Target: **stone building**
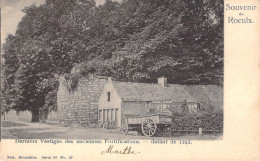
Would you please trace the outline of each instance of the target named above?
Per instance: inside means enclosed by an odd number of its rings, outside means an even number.
[[[87,76],[83,76],[78,80],[77,85],[74,90],[69,90],[66,83],[70,83],[71,80],[67,80],[63,77],[60,78],[60,83],[57,94],[57,109],[59,116],[59,122],[63,124],[69,124],[67,125],[76,124],[87,124],[98,123],[98,100],[106,82],[107,77],[97,76],[93,74],[88,74]]]
[[[80,77],[76,86],[73,90],[68,89],[67,84],[72,82],[70,82],[63,77],[60,78],[60,83],[57,95],[57,101],[59,120],[60,123],[69,125],[74,124],[81,124],[104,123],[109,122],[118,127],[124,124],[124,118],[133,116],[137,116],[157,113],[159,111],[163,109],[169,110],[173,113],[195,113],[198,111],[206,109],[212,110],[213,109],[218,109],[223,110],[223,88],[218,86],[210,85],[189,85],[167,84],[167,78],[158,78],[158,83],[143,83],[123,82],[115,81],[110,78],[91,74],[86,75],[88,76]]]

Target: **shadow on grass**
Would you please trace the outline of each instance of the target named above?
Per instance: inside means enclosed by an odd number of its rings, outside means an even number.
[[[43,124],[52,125],[59,125],[59,123],[55,122],[46,122]]]
[[[12,127],[23,126],[27,126],[29,125],[18,123],[17,123],[10,121],[2,121],[2,127]]]
[[[59,133],[63,133],[61,132],[54,132],[56,133],[50,132],[43,132],[39,133],[31,132],[29,131],[45,130],[47,129],[44,128],[31,128],[27,129],[12,129],[8,131],[11,133],[11,134],[16,136],[20,139],[47,139],[56,138]]]

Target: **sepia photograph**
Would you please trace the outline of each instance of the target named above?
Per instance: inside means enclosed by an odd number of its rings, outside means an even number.
[[[14,139],[18,142],[25,142],[29,139],[89,139],[150,140],[154,139],[197,140],[223,140],[224,126],[224,104],[223,100],[224,86],[224,0],[205,0],[201,1],[193,0],[1,0],[1,139]]]

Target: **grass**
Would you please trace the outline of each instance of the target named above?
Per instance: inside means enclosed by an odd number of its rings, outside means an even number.
[[[46,132],[36,133],[31,131],[43,130],[47,130],[43,128],[30,128],[28,129],[12,129],[8,131],[13,135],[17,136],[20,139],[40,139],[55,138],[55,136],[60,132],[54,132],[56,133],[50,132]]]
[[[12,127],[23,126],[27,126],[29,125],[18,123],[17,123],[9,121],[2,121],[2,127]]]

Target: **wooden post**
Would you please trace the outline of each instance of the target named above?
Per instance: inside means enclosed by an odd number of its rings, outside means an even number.
[[[100,111],[102,111],[98,109],[98,116],[97,114],[98,118],[98,123],[101,119],[100,117],[101,113]]]
[[[102,125],[104,122],[104,109],[101,110],[102,115],[101,117]]]
[[[199,135],[202,136],[203,134],[202,128],[199,128]]]
[[[116,109],[114,107],[114,116],[113,120],[115,123],[116,126]]]

